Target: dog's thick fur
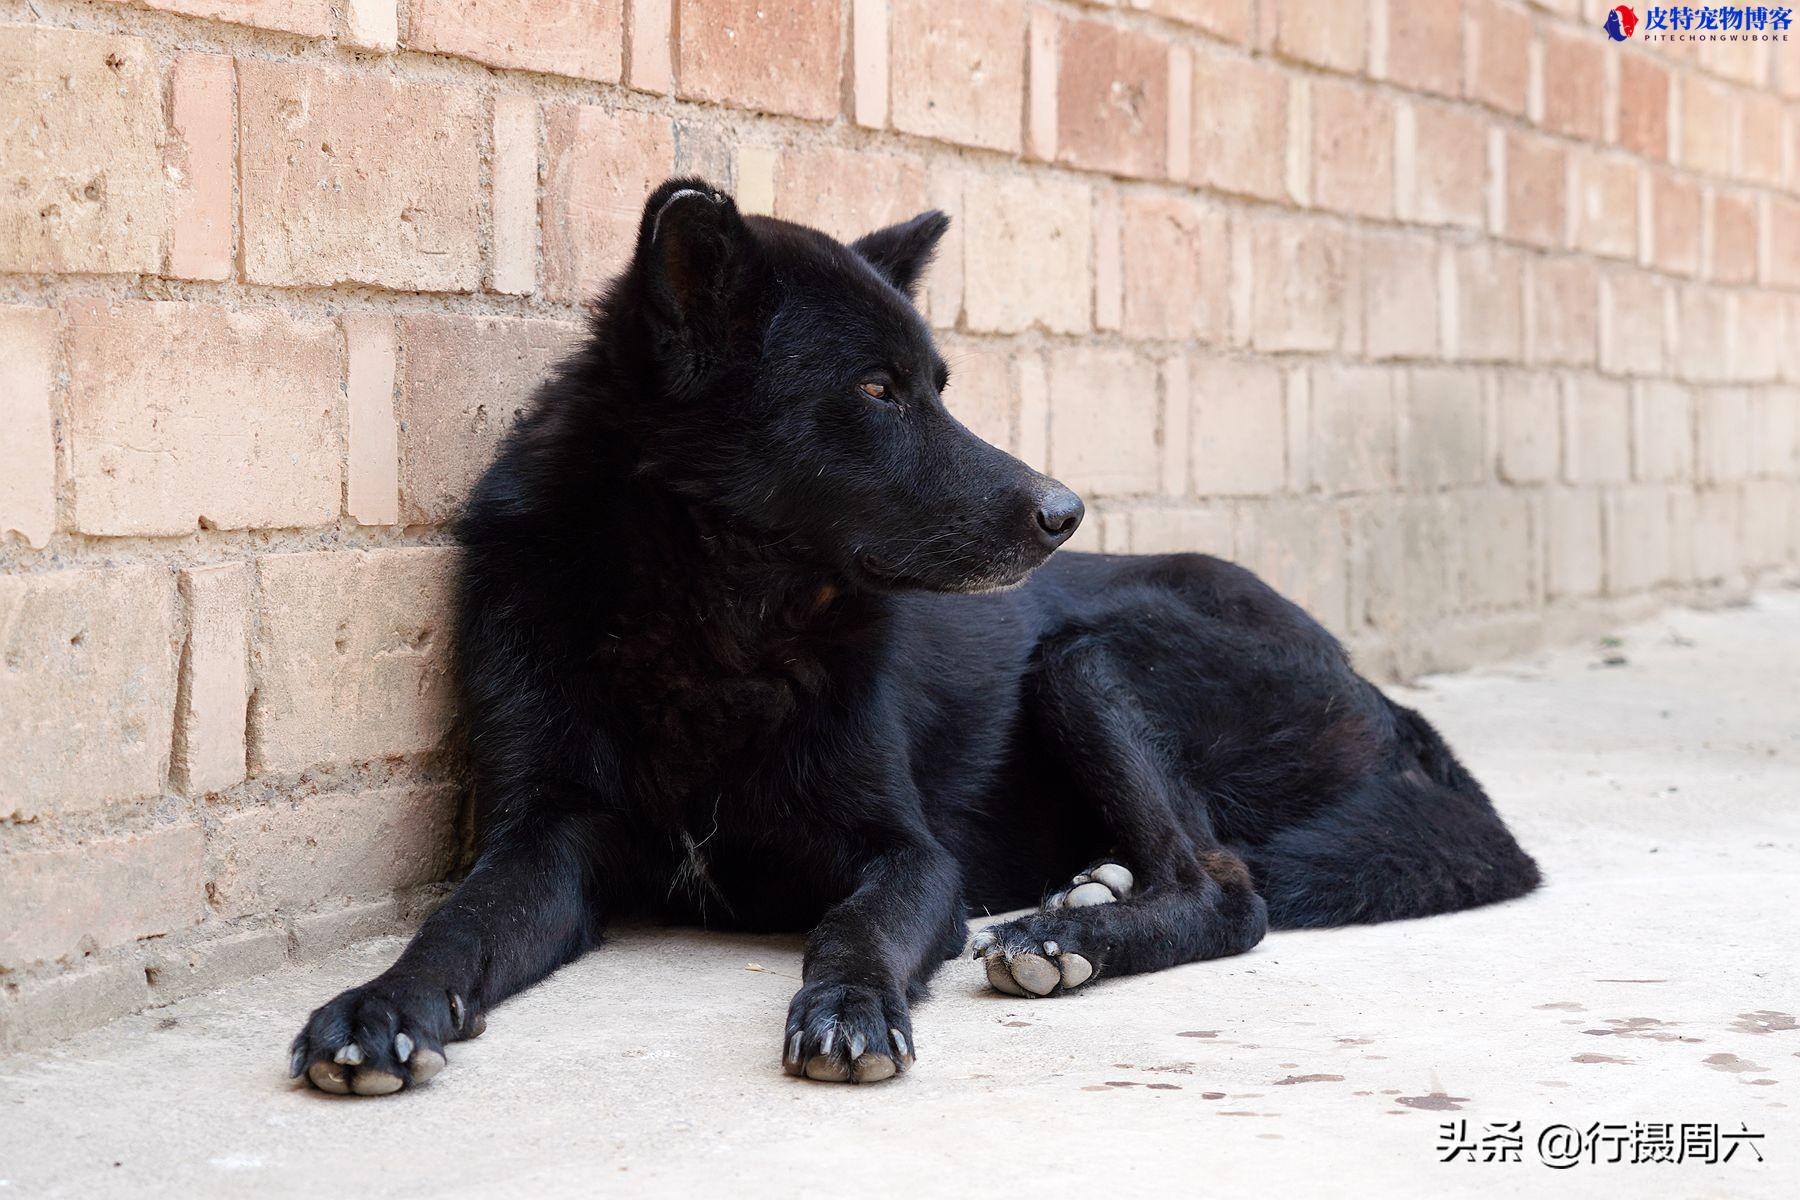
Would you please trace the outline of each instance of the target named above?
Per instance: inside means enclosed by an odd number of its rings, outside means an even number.
[[[612,917],[647,913],[724,928],[809,930],[803,976],[780,1046],[789,1071],[820,1079],[877,1079],[913,1061],[912,1004],[939,963],[965,946],[965,913],[1031,906],[1103,857],[1127,866],[1136,886],[1117,903],[1042,909],[993,931],[996,954],[1079,955],[1100,978],[1244,952],[1275,928],[1412,918],[1520,896],[1539,878],[1481,790],[1430,726],[1359,677],[1332,636],[1245,570],[1209,557],[1061,554],[1033,574],[1080,519],[1073,493],[973,436],[944,409],[945,367],[909,298],[947,222],[934,212],[844,246],[809,228],[739,214],[731,200],[698,180],[674,180],[648,200],[633,261],[597,306],[591,339],[543,390],[475,491],[461,520],[460,659],[477,808],[479,853],[471,873],[387,973],[317,1009],[294,1045],[293,1069],[327,1090],[390,1091],[436,1072],[446,1043],[479,1031],[489,1008],[598,944]]]

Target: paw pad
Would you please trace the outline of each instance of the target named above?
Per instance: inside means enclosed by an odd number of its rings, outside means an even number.
[[[1106,862],[1095,866],[1075,876],[1067,889],[1053,894],[1044,901],[1042,908],[1047,909],[1076,908],[1115,902],[1130,896],[1135,879],[1129,869],[1118,863]]]
[[[1080,987],[1094,976],[1092,960],[1081,954],[1065,950],[1056,941],[1043,941],[1034,948],[1001,948],[994,933],[983,931],[972,943],[975,956],[983,958],[988,981],[997,990],[1010,995],[1025,997],[1042,997]]]

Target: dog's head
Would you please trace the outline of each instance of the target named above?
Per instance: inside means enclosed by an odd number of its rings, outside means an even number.
[[[610,303],[641,323],[646,370],[653,381],[642,428],[647,470],[771,545],[864,587],[965,591],[996,590],[1019,582],[1074,532],[1084,508],[1075,493],[975,436],[944,407],[948,369],[910,298],[949,222],[935,211],[869,234],[847,246],[804,226],[740,214],[730,197],[696,179],[665,182],[647,202],[632,265]]]

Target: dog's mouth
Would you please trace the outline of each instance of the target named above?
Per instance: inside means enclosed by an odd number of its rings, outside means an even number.
[[[1006,591],[1021,584],[1038,564],[1021,562],[1016,557],[1011,561],[969,564],[975,568],[954,571],[929,568],[908,570],[876,555],[866,553],[855,556],[856,570],[866,584],[885,591],[918,590],[950,594],[974,594]]]

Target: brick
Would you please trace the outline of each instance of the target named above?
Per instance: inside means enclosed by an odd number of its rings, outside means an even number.
[[[1368,22],[1366,5],[1362,3],[1333,3],[1328,0],[1271,0],[1263,9],[1264,29],[1273,21],[1273,46],[1278,53],[1303,62],[1351,73],[1361,72],[1368,58]]]
[[[1197,48],[1194,58],[1191,176],[1195,182],[1223,191],[1274,200],[1285,195],[1285,162],[1288,131],[1288,85],[1285,75],[1264,60],[1240,57]]]
[[[1256,0],[1131,0],[1131,7],[1140,8],[1163,17],[1209,31],[1224,40],[1243,43],[1248,40],[1253,23]]]
[[[482,277],[480,168],[481,98],[471,91],[297,64],[244,59],[239,62],[243,268],[250,281],[284,286],[359,283],[417,291],[471,291]]]
[[[1394,113],[1392,101],[1385,95],[1370,88],[1320,78],[1311,83],[1310,118],[1312,141],[1311,201],[1319,207],[1370,217],[1390,217],[1394,210]]]
[[[186,613],[187,635],[181,659],[171,771],[173,783],[189,796],[221,791],[243,781],[246,776],[246,715],[249,696],[248,647],[251,572],[248,564],[237,562],[182,570],[178,583]]]
[[[1572,210],[1575,247],[1589,254],[1626,260],[1636,260],[1639,248],[1639,166],[1631,160],[1583,151],[1575,159],[1576,178]]]
[[[994,445],[1011,452],[1018,442],[1013,428],[1016,422],[1017,394],[1012,357],[1005,342],[955,339],[941,342],[940,349],[951,369],[951,380],[943,398],[950,412],[975,434]]]
[[[1058,129],[1057,97],[1059,40],[1061,25],[1059,17],[1050,10],[1035,6],[1028,10],[1027,35],[1027,91],[1025,111],[1025,153],[1035,159],[1048,162],[1056,157]]]
[[[1757,204],[1754,196],[1740,193],[1711,192],[1705,209],[1709,228],[1706,243],[1710,248],[1708,278],[1718,283],[1739,284],[1753,283],[1757,277],[1759,245]]]
[[[857,124],[878,129],[888,125],[890,102],[890,53],[888,0],[851,0],[851,22],[852,115]]]
[[[1750,481],[1743,486],[1743,547],[1746,566],[1754,570],[1785,566],[1791,560],[1795,526],[1795,495],[1799,494],[1791,481]]]
[[[564,301],[591,299],[630,259],[645,198],[668,174],[674,159],[673,131],[667,117],[624,111],[610,112],[594,106],[556,105],[546,111],[546,166],[541,203],[543,250],[542,286],[548,298]]]
[[[1730,378],[1756,382],[1772,382],[1780,376],[1784,355],[1792,352],[1784,345],[1788,298],[1775,291],[1743,289],[1729,295],[1729,324],[1731,341]]]
[[[1732,95],[1728,88],[1690,71],[1682,77],[1679,89],[1680,164],[1687,168],[1718,176],[1730,175],[1733,164],[1733,112]]]
[[[1074,167],[1142,177],[1160,177],[1166,173],[1169,93],[1168,46],[1156,37],[1096,21],[1078,19],[1064,22],[1058,32],[1057,125],[1057,161]]]
[[[1436,619],[1456,606],[1456,562],[1461,536],[1452,502],[1444,497],[1403,498],[1361,513],[1353,525],[1351,626],[1393,631]]]
[[[1660,270],[1690,276],[1697,273],[1701,264],[1702,232],[1702,193],[1700,187],[1689,178],[1670,171],[1656,171],[1651,174],[1651,205],[1653,225],[1651,262]]]
[[[1592,262],[1584,258],[1533,258],[1526,275],[1526,360],[1535,364],[1593,365],[1596,361],[1598,332],[1598,275]]]
[[[1696,463],[1698,481],[1704,484],[1726,484],[1740,482],[1750,474],[1750,423],[1748,394],[1742,388],[1708,388],[1698,392],[1695,405]]]
[[[1403,86],[1455,97],[1460,96],[1463,71],[1463,12],[1461,0],[1422,5],[1404,5],[1388,0],[1388,16],[1380,31],[1386,42],[1381,57],[1386,67],[1383,77]]]
[[[1222,341],[1229,332],[1230,237],[1225,213],[1184,197],[1132,193],[1122,198],[1123,328],[1128,337]]]
[[[1188,355],[1176,352],[1162,360],[1159,367],[1161,402],[1158,438],[1162,452],[1162,470],[1161,489],[1164,494],[1178,496],[1188,494],[1191,480],[1191,435],[1193,400]]]
[[[935,256],[924,280],[921,299],[932,325],[942,328],[953,328],[959,323],[963,310],[964,280],[964,172],[954,162],[936,162],[927,171],[927,204],[951,216],[951,225],[940,239]]]
[[[278,927],[249,929],[182,945],[153,944],[142,974],[150,987],[150,1003],[156,1006],[217,989],[283,968],[287,962],[287,930]]]
[[[138,963],[129,959],[101,964],[79,964],[50,975],[8,981],[0,990],[0,1047],[24,1049],[84,1031],[145,1006],[150,1001],[144,971]]]
[[[1463,110],[1435,105],[1402,105],[1397,130],[1397,213],[1404,219],[1476,230],[1484,225],[1486,214],[1487,174],[1486,125],[1481,118]]]
[[[840,104],[841,72],[838,0],[788,0],[780,5],[761,0],[678,0],[677,35],[677,90],[681,97],[817,120],[836,117]]]
[[[1769,197],[1766,221],[1768,236],[1768,262],[1764,282],[1785,288],[1800,288],[1800,202],[1786,197]]]
[[[815,227],[845,242],[882,227],[910,218],[927,208],[925,167],[917,159],[824,147],[786,149],[776,162],[774,216]]]
[[[1405,485],[1421,490],[1480,483],[1487,477],[1485,418],[1485,401],[1481,378],[1464,368],[1415,368],[1405,374],[1401,432],[1401,479]]]
[[[345,44],[364,48],[390,52],[398,48],[398,0],[348,0],[342,5],[343,27],[342,39]]]
[[[28,820],[42,813],[89,810],[107,801],[132,799],[160,792],[170,746],[176,678],[173,583],[160,569],[139,566],[0,576],[0,711],[8,715],[7,755],[0,756],[0,816]]]
[[[1487,609],[1521,607],[1537,600],[1537,584],[1541,569],[1537,560],[1533,497],[1524,493],[1499,488],[1461,493],[1457,510],[1461,573],[1460,593],[1473,606]]]
[[[539,121],[536,101],[529,96],[503,95],[494,99],[491,199],[493,219],[492,261],[489,270],[489,285],[495,291],[515,295],[530,295],[537,282],[536,260],[538,236],[538,159]]]
[[[1021,149],[1025,77],[1026,17],[1022,0],[892,0],[891,66],[889,70],[893,126],[902,131],[949,142],[1015,153]]]
[[[1778,97],[1755,91],[1740,93],[1737,111],[1737,150],[1736,177],[1770,187],[1781,187],[1784,171],[1784,106]]]
[[[1546,592],[1550,600],[1595,595],[1602,585],[1604,567],[1601,500],[1596,489],[1552,489],[1546,495]]]
[[[1565,445],[1565,473],[1568,482],[1577,484],[1624,483],[1631,478],[1631,396],[1626,384],[1590,376],[1572,380],[1566,398]]]
[[[1632,444],[1633,479],[1648,483],[1675,483],[1692,479],[1694,464],[1694,408],[1691,394],[1684,386],[1660,381],[1647,381],[1636,384],[1633,389]]]
[[[1532,24],[1528,14],[1499,0],[1465,0],[1466,70],[1465,95],[1479,102],[1517,115],[1526,111]]]
[[[347,362],[346,399],[348,407],[346,505],[347,514],[361,525],[393,525],[399,521],[398,445],[394,396],[398,354],[394,318],[386,312],[347,314],[343,320]]]
[[[1044,177],[982,175],[970,175],[965,184],[964,260],[966,321],[973,331],[1012,333],[1038,326],[1053,333],[1087,332],[1091,322],[1092,196],[1087,186]]]
[[[199,17],[253,27],[285,31],[311,37],[326,37],[332,32],[332,10],[330,0],[132,0],[150,9]]]
[[[1311,479],[1329,493],[1377,491],[1393,487],[1397,481],[1397,411],[1393,378],[1386,369],[1360,366],[1332,367],[1313,367],[1309,383],[1310,415],[1309,459]]]
[[[661,94],[669,94],[674,87],[672,29],[675,0],[629,0],[627,8],[628,34],[625,56],[625,82],[636,90]]]
[[[1517,252],[1490,243],[1452,247],[1445,256],[1445,356],[1468,360],[1517,361],[1521,354],[1522,308],[1522,258]]]
[[[146,937],[166,934],[198,922],[205,913],[202,866],[202,836],[197,826],[164,826],[141,833],[96,838],[77,845],[38,850],[14,850],[0,855],[0,896],[10,919],[0,928],[0,969],[10,970],[37,962],[77,956]]]
[[[443,878],[455,858],[456,797],[453,789],[443,787],[385,788],[362,793],[318,796],[235,812],[221,819],[207,849],[215,865],[211,900],[223,916],[313,908],[325,900],[373,896]]]
[[[502,3],[471,3],[466,0],[410,0],[407,45],[410,50],[468,58],[495,67],[520,69],[613,83],[621,78],[623,35],[623,0],[508,0]]]
[[[1236,542],[1238,560],[1284,596],[1300,606],[1332,632],[1341,634],[1346,630],[1349,586],[1343,521],[1335,507],[1311,501],[1278,500],[1247,507],[1241,513]]]
[[[1753,474],[1771,477],[1800,478],[1800,391],[1788,388],[1764,388],[1752,393],[1750,400],[1750,468]]]
[[[11,26],[0,28],[0,108],[9,118],[0,125],[0,158],[9,180],[0,203],[0,272],[155,273],[162,265],[162,242],[175,202],[165,173],[162,93],[153,51],[143,39],[92,32]]]
[[[1191,468],[1194,490],[1202,496],[1265,495],[1285,491],[1287,440],[1283,379],[1281,371],[1271,364],[1250,360],[1201,358],[1194,361],[1191,372]]]
[[[1084,496],[1103,497],[1155,493],[1161,484],[1156,367],[1147,359],[1124,349],[1077,346],[1057,349],[1050,354],[1050,473]]]
[[[449,592],[453,553],[442,547],[273,554],[257,559],[258,612],[251,652],[255,687],[250,716],[252,769],[258,772],[300,770],[321,763],[357,762],[427,750],[437,745],[451,720]]]
[[[1722,381],[1737,378],[1737,360],[1733,353],[1734,329],[1731,317],[1731,296],[1722,289],[1691,285],[1680,289],[1674,360],[1676,374],[1687,379],[1705,381]]]
[[[443,314],[404,317],[398,326],[405,364],[396,409],[401,429],[400,520],[407,524],[441,524],[451,520],[494,454],[502,437],[513,427],[555,365],[579,346],[581,326],[565,322]]]
[[[1605,506],[1607,589],[1611,594],[1625,594],[1647,589],[1669,580],[1672,556],[1668,494],[1662,488],[1627,488],[1608,494]]]
[[[1560,470],[1562,430],[1561,391],[1556,377],[1540,373],[1501,372],[1495,390],[1500,480],[1513,484],[1532,484],[1555,480]]]
[[[0,546],[13,534],[30,547],[43,548],[55,530],[56,474],[52,400],[55,361],[56,314],[53,309],[0,305],[0,427],[8,432],[0,442]]]
[[[293,916],[290,923],[293,931],[295,962],[309,962],[336,953],[346,946],[374,937],[412,934],[436,906],[437,890],[428,886],[375,900],[327,906],[320,911]]]
[[[1123,222],[1119,192],[1115,188],[1102,186],[1096,190],[1094,208],[1094,305],[1093,320],[1095,329],[1117,331],[1122,327],[1124,301]]]
[[[1234,524],[1231,514],[1222,508],[1183,508],[1159,507],[1136,509],[1129,514],[1132,552],[1138,554],[1202,553],[1230,560],[1234,552]]]
[[[1667,66],[1646,54],[1625,51],[1618,55],[1619,73],[1616,126],[1618,144],[1627,150],[1656,162],[1667,162],[1669,153],[1670,125],[1670,74]]]
[[[235,71],[231,58],[224,55],[188,53],[177,56],[171,78],[171,121],[174,137],[171,170],[177,180],[167,273],[184,279],[223,280],[229,276],[232,262],[233,160]]]
[[[1668,293],[1668,286],[1654,275],[1637,271],[1617,271],[1602,274],[1599,319],[1601,369],[1611,374],[1653,375],[1661,372],[1665,361]]]
[[[1745,518],[1741,492],[1736,488],[1707,488],[1695,492],[1691,553],[1691,571],[1697,581],[1708,582],[1735,577],[1742,571]]]
[[[1505,139],[1505,235],[1543,248],[1563,246],[1568,214],[1567,184],[1568,156],[1562,145],[1546,138],[1509,131]]]
[[[1546,26],[1542,34],[1543,110],[1541,124],[1554,133],[1597,142],[1602,134],[1602,121],[1606,100],[1606,58],[1612,47],[1596,33],[1570,32]]]
[[[1323,351],[1337,348],[1342,338],[1351,283],[1347,247],[1342,232],[1325,224],[1263,219],[1250,225],[1253,291],[1250,330],[1251,343],[1258,351]]]
[[[1370,358],[1427,358],[1435,356],[1438,348],[1439,298],[1439,270],[1436,246],[1428,239],[1410,235],[1369,235],[1361,242],[1365,351]]]
[[[339,512],[342,472],[337,427],[340,398],[338,339],[330,325],[272,311],[235,311],[205,303],[77,300],[66,306],[69,404],[68,467],[74,494],[74,528],[95,535],[172,535],[204,527],[224,529],[301,527],[332,522]]]

